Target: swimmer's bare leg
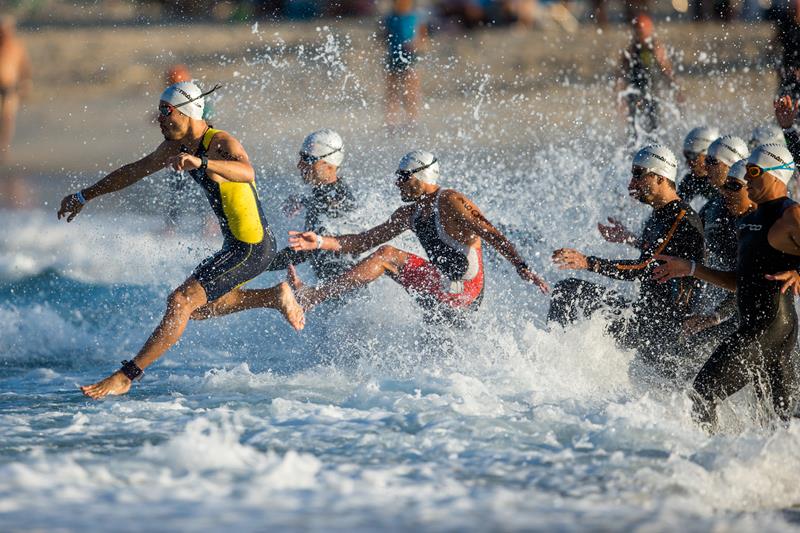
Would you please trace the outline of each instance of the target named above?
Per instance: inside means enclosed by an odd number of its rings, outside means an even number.
[[[408,260],[409,254],[389,245],[383,245],[369,256],[341,275],[326,282],[318,287],[302,286],[296,290],[297,300],[304,309],[308,310],[326,300],[366,285],[385,274],[396,276]]]
[[[386,116],[385,120],[388,128],[395,128],[400,121],[402,96],[402,83],[400,77],[402,75],[394,72],[388,72],[386,76],[386,99],[385,103],[386,109]]]
[[[413,67],[409,67],[402,75],[403,83],[403,89],[401,93],[403,98],[405,108],[409,123],[414,124],[417,122],[419,106],[420,83],[418,74]]]
[[[166,311],[160,323],[150,336],[133,361],[137,366],[143,370],[160,357],[173,345],[180,339],[193,312],[208,302],[204,288],[191,276],[168,297]],[[80,387],[84,394],[94,399],[98,399],[108,395],[119,395],[127,393],[131,385],[131,380],[124,375],[121,371],[117,371],[108,377],[92,385]]]
[[[305,324],[305,319],[303,309],[298,303],[292,290],[288,283],[284,282],[273,287],[265,289],[235,289],[220,298],[197,309],[190,315],[193,320],[202,320],[213,317],[221,316],[249,309],[260,308],[271,308],[280,311],[295,330],[302,330]]]
[[[12,140],[14,135],[16,123],[16,118],[20,100],[19,95],[16,91],[12,91],[0,98],[0,161],[6,161],[8,157]]]

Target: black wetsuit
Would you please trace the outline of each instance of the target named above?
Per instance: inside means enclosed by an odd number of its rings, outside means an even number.
[[[796,125],[790,128],[783,131],[787,147],[792,155],[794,161],[800,161],[800,133],[799,133]]]
[[[721,194],[717,193],[704,205],[700,212],[700,217],[703,222],[707,256],[705,266],[718,270],[731,271],[736,269],[738,242],[738,228],[741,218],[730,213]],[[714,347],[725,337],[734,332],[738,324],[736,313],[736,294],[706,283],[701,303],[696,311],[700,313],[715,313],[721,322],[687,339],[687,347],[694,353],[704,348]]]
[[[335,182],[314,187],[311,195],[303,198],[301,202],[305,210],[305,230],[314,232],[319,235],[329,234],[331,229],[326,226],[329,220],[340,218],[356,209],[357,204],[350,188],[344,180],[340,178]],[[350,255],[345,255],[335,252],[319,250],[309,251],[295,251],[287,247],[279,252],[269,268],[270,271],[287,269],[289,265],[295,265],[310,261],[316,276],[321,281],[337,276],[349,269],[355,264],[355,259]]]
[[[778,95],[790,95],[794,99],[800,98],[800,82],[795,71],[800,68],[800,25],[796,22],[792,12],[788,11],[780,14],[776,22],[777,30],[777,40],[781,50],[781,59],[779,69],[779,80]]]
[[[623,55],[623,68],[628,86],[628,90],[633,92],[627,95],[627,100],[629,112],[629,119],[632,131],[635,135],[637,126],[647,133],[654,131],[657,127],[659,110],[654,92],[656,82],[661,74],[654,46],[640,43],[632,43],[625,51]]]
[[[716,190],[708,181],[707,177],[703,176],[698,176],[690,171],[682,178],[678,186],[677,191],[678,196],[688,204],[692,202],[695,197],[700,196],[710,199],[717,194]]]
[[[712,423],[715,419],[713,402],[722,400],[739,390],[753,380],[757,380],[757,390],[771,399],[776,414],[785,419],[791,416],[797,385],[792,354],[797,338],[797,321],[792,292],[780,293],[782,282],[766,280],[764,275],[799,269],[800,257],[776,250],[768,243],[768,232],[784,211],[797,203],[785,197],[759,205],[757,210],[741,219],[736,274],[737,287],[736,292],[739,320],[739,328],[724,340],[703,366],[694,381],[694,387],[702,401],[696,401],[695,413],[703,421]]]
[[[188,172],[203,189],[211,207],[218,219],[224,242],[221,250],[198,265],[192,275],[204,289],[209,303],[264,272],[275,256],[275,241],[268,224],[254,183],[242,182],[215,182],[207,174],[205,170],[196,169]],[[203,136],[195,154],[199,157],[205,155],[214,136],[219,130],[209,128]]]
[[[603,308],[609,309],[614,317],[608,329],[623,346],[636,349],[642,358],[666,375],[673,375],[675,370],[670,357],[676,346],[682,322],[693,310],[700,292],[700,282],[691,278],[675,279],[663,284],[652,279],[652,270],[659,263],[652,258],[657,253],[703,262],[704,244],[702,226],[697,214],[683,201],[675,200],[653,212],[646,223],[638,243],[642,255],[636,260],[608,260],[592,256],[588,257],[589,270],[615,279],[640,281],[639,298],[634,302],[629,302],[612,291],[596,284],[572,278],[557,283],[554,289],[548,318],[563,325],[576,320],[581,313],[588,314]],[[622,309],[632,308],[633,318],[620,318]]]

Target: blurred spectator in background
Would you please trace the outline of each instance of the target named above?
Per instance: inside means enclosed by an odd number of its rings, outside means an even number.
[[[31,80],[31,68],[28,54],[23,44],[16,35],[16,22],[12,16],[2,16],[0,20],[0,163],[8,160],[11,144],[14,135],[17,113],[20,105],[21,99],[26,97],[30,90]]]
[[[503,26],[513,24],[517,24],[527,27],[533,27],[538,9],[538,0],[442,0],[437,3],[437,13],[442,17],[451,19],[467,28],[473,28],[485,26]]]
[[[658,126],[659,108],[656,95],[659,86],[666,80],[676,91],[677,89],[671,63],[664,47],[655,37],[653,21],[647,14],[639,13],[632,21],[632,39],[630,44],[622,53],[617,82],[617,89],[621,103],[627,104],[628,121],[632,140],[638,141],[637,137],[640,131],[646,135],[652,133]]]
[[[406,124],[413,125],[417,120],[420,95],[420,81],[414,66],[418,59],[418,55],[427,42],[427,27],[421,23],[421,17],[414,7],[414,0],[393,0],[392,10],[384,20],[385,34],[387,45],[386,68],[386,125],[390,132],[394,132],[402,123],[402,108],[405,108]]]
[[[773,40],[774,51],[778,53],[777,70],[779,78],[778,96],[789,95],[794,100],[800,99],[800,0],[789,0],[787,5],[782,9],[775,9],[772,13],[776,26],[776,31]]]

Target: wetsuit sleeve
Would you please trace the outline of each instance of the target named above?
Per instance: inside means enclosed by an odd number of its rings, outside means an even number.
[[[663,237],[654,240],[653,244],[642,250],[639,258],[635,260],[610,260],[592,256],[587,257],[588,270],[614,279],[627,280],[646,279],[650,277],[653,269],[658,264],[652,256],[665,252],[674,239],[681,240],[676,235],[681,227],[688,224],[681,224],[686,212],[681,209]]]
[[[796,126],[791,126],[793,127],[783,130],[785,141],[786,139],[787,146],[793,157],[794,161],[800,161],[800,134]]]
[[[275,257],[267,269],[267,271],[275,271],[287,269],[289,265],[295,265],[300,264],[310,259],[314,251],[296,251],[286,247],[277,253]]]

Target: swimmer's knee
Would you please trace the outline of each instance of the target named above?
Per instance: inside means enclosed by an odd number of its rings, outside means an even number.
[[[394,259],[398,254],[399,250],[393,246],[384,244],[377,248],[373,255],[380,258],[385,259]]]
[[[198,288],[191,285],[183,285],[171,292],[167,299],[167,305],[168,309],[184,311],[185,312],[191,312],[203,305],[204,301],[202,289],[198,290]]]

